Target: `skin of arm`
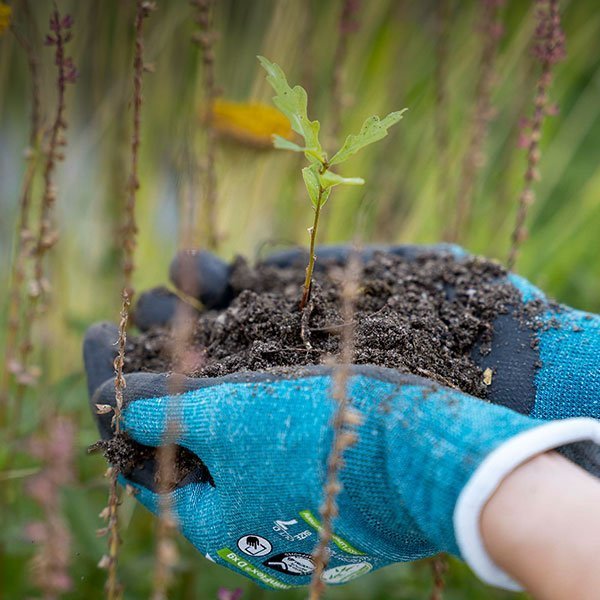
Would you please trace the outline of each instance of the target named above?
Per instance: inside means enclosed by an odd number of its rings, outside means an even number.
[[[520,466],[507,476],[485,506],[481,518],[481,530],[485,546],[492,560],[518,581],[538,600],[597,600],[600,596],[600,481],[557,453],[545,453],[535,457]]]

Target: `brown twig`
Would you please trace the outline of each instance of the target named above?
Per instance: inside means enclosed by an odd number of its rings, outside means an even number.
[[[511,244],[507,264],[510,271],[514,268],[519,252],[520,246],[527,237],[526,220],[529,208],[535,200],[534,184],[540,177],[538,167],[540,159],[540,151],[539,146],[543,124],[548,111],[548,92],[553,80],[553,67],[565,57],[565,37],[562,30],[558,0],[536,0],[538,24],[535,31],[536,42],[533,49],[534,54],[541,64],[541,71],[536,86],[534,101],[534,112],[531,120],[527,123],[530,133],[525,137],[523,145],[527,148],[527,166],[524,176],[524,185],[519,198],[515,224],[511,238]]]
[[[350,35],[358,30],[359,24],[356,18],[360,8],[361,0],[343,0],[343,4],[338,23],[338,39],[334,55],[331,92],[332,98],[331,125],[331,134],[333,141],[338,142],[341,130],[342,120],[342,116],[345,108],[344,91],[344,75],[349,43]]]
[[[213,27],[213,17],[215,0],[190,0],[191,5],[196,8],[196,14],[194,19],[199,28],[198,32],[193,36],[192,40],[200,49],[203,66],[203,84],[207,108],[206,117],[205,192],[204,196],[206,216],[206,238],[208,249],[213,250],[217,249],[219,242],[219,236],[217,218],[216,142],[217,144],[217,137],[213,121],[213,106],[218,94],[215,73],[215,57],[214,46],[218,36]]]
[[[354,359],[354,326],[348,326],[343,329],[341,339],[341,351],[338,363],[333,371],[333,396],[338,405],[333,422],[334,436],[331,450],[328,458],[326,480],[323,488],[324,500],[321,510],[322,527],[319,533],[319,542],[313,552],[315,567],[312,577],[309,594],[310,600],[319,600],[325,588],[322,575],[329,561],[328,546],[333,536],[333,519],[338,515],[337,498],[342,486],[339,479],[340,472],[344,465],[343,456],[346,449],[356,443],[357,435],[354,428],[361,423],[361,415],[350,407],[347,389],[351,366]],[[359,279],[361,270],[358,256],[351,256],[342,277],[342,320],[350,325],[354,323],[355,300],[358,293]]]
[[[136,0],[136,7],[134,31],[135,45],[133,67],[133,123],[130,153],[130,175],[127,183],[124,226],[122,234],[123,256],[123,275],[124,279],[119,324],[118,353],[114,363],[115,371],[115,405],[112,423],[115,435],[119,434],[124,391],[126,384],[123,373],[130,308],[134,292],[132,284],[132,277],[135,266],[134,259],[137,229],[135,212],[137,193],[140,186],[138,175],[139,151],[141,135],[141,112],[143,99],[142,90],[144,67],[144,53],[143,30],[144,21],[155,8],[155,3],[142,0]],[[117,483],[118,471],[114,466],[107,471],[110,480],[108,506],[103,513],[107,521],[108,545],[108,554],[102,557],[99,566],[107,569],[106,591],[108,600],[115,600],[121,597],[122,587],[118,580],[117,566],[120,541],[118,515],[119,496]]]
[[[499,9],[505,0],[481,0],[481,17],[479,25],[480,35],[482,39],[482,49],[475,92],[475,101],[471,120],[468,146],[462,163],[461,170],[454,223],[447,237],[452,242],[460,241],[468,227],[472,216],[473,195],[478,172],[485,163],[484,145],[486,140],[490,122],[493,116],[491,96],[496,77],[495,65],[498,52],[499,42],[503,32],[503,28],[499,19]]]
[[[430,563],[433,581],[433,588],[430,596],[430,600],[442,600],[445,587],[445,580],[444,576],[448,569],[448,563],[446,557],[443,555],[438,555],[431,559]]]

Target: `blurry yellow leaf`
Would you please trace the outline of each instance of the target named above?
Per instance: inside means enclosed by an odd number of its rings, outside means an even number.
[[[11,15],[12,11],[11,7],[1,2],[0,3],[0,35],[4,33],[8,29],[10,25]]]
[[[215,130],[221,135],[252,146],[263,148],[271,148],[273,143],[272,136],[277,135],[289,140],[294,138],[289,119],[278,110],[268,105],[256,102],[247,102],[243,103],[230,101],[220,98],[214,101],[212,108],[212,120]]]

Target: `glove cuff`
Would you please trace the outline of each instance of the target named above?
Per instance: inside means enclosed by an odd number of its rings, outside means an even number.
[[[522,432],[509,439],[489,454],[482,462],[470,478],[460,494],[455,508],[453,517],[456,540],[463,558],[479,578],[490,585],[513,591],[521,591],[523,587],[495,564],[485,549],[480,528],[480,518],[485,505],[505,478],[515,469],[526,461],[543,452],[568,444],[587,441],[600,445],[600,423],[592,418],[574,418],[544,423],[539,426]]]

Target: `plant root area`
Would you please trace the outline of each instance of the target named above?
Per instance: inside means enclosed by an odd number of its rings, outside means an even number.
[[[319,261],[306,316],[298,309],[305,266],[303,259],[285,269],[260,263],[254,267],[238,256],[231,267],[230,284],[235,297],[225,310],[198,312],[190,324],[191,346],[178,354],[182,361],[173,355],[174,341],[170,328],[157,328],[129,337],[124,371],[170,372],[176,370],[192,377],[218,377],[241,371],[259,371],[329,363],[339,354],[343,329],[350,326],[354,329],[354,363],[383,366],[431,379],[479,398],[486,399],[489,378],[476,363],[476,357],[490,352],[496,316],[511,311],[523,326],[530,329],[535,344],[536,317],[544,307],[541,303],[523,304],[519,292],[505,281],[506,270],[496,262],[476,257],[458,258],[449,253],[424,254],[410,259],[381,251],[362,264],[353,322],[345,322],[341,315],[341,296],[345,271],[336,264]],[[118,454],[113,452],[110,462],[122,466]],[[129,462],[136,461],[128,450],[123,453]],[[189,471],[185,468],[179,476],[184,477]]]

